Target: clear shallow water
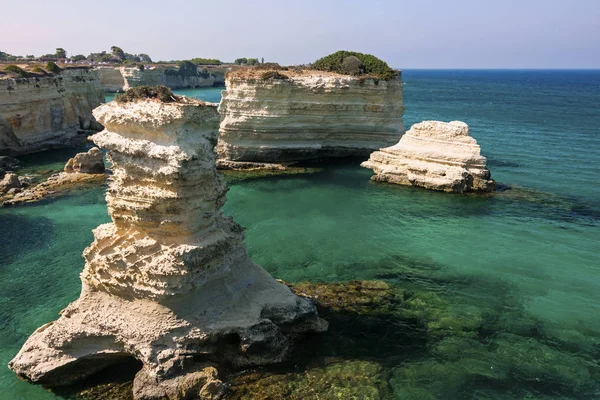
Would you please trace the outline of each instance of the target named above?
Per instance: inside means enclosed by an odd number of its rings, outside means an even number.
[[[425,119],[460,120],[467,122],[489,160],[493,178],[514,188],[490,197],[457,196],[369,182],[370,172],[351,164],[334,164],[315,174],[256,179],[233,183],[225,209],[247,228],[246,241],[253,259],[276,277],[289,281],[344,281],[358,279],[385,279],[399,288],[415,290],[425,294],[443,317],[430,330],[428,351],[415,357],[373,355],[383,366],[396,398],[600,398],[600,303],[600,187],[597,183],[600,161],[600,71],[404,71],[406,126]],[[0,210],[0,362],[4,366],[34,329],[56,317],[56,313],[78,296],[83,260],[80,253],[92,240],[91,229],[108,219],[101,189],[95,189],[31,206]],[[52,399],[57,397],[18,380],[5,368],[0,369],[0,399]],[[192,91],[207,100],[217,101],[215,88]]]

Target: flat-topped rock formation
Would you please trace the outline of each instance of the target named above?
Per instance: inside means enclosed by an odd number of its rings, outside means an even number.
[[[402,84],[399,77],[387,81],[371,77],[343,75],[337,73],[312,70],[278,70],[274,71],[252,68],[242,68],[228,72],[226,76],[226,87],[220,104],[221,122],[218,149],[219,167],[234,167],[251,163],[284,163],[328,157],[366,156],[375,150],[397,143],[405,130],[403,120]]]
[[[95,109],[94,114],[106,129],[92,138],[100,148],[107,149],[113,172],[106,195],[111,222],[94,229],[95,240],[84,252],[86,263],[82,275],[82,291],[80,297],[63,311],[60,318],[36,330],[10,364],[10,368],[26,379],[48,386],[69,384],[126,358],[134,357],[144,365],[134,380],[134,398],[139,399],[176,399],[209,398],[223,388],[209,362],[239,367],[277,362],[285,358],[289,345],[288,335],[324,329],[327,323],[319,319],[313,301],[298,296],[250,260],[243,241],[243,229],[221,211],[228,188],[216,169],[214,148],[217,139],[219,116],[214,105],[179,98],[177,102],[163,103],[156,100],[141,100],[124,103],[112,102]]]
[[[92,116],[92,110],[105,100],[96,72],[83,68],[65,70],[54,76],[22,78],[0,78],[0,155],[4,154],[8,155],[29,153],[67,144],[75,138],[80,131],[102,129]]]
[[[490,173],[486,166],[486,158],[480,155],[480,148],[475,139],[469,136],[469,127],[464,122],[454,121],[448,123],[437,121],[426,121],[413,125],[397,144],[372,153],[369,160],[362,163],[362,166],[374,170],[375,174],[371,180],[387,182],[449,192],[489,192],[495,190],[495,182],[490,179]]]

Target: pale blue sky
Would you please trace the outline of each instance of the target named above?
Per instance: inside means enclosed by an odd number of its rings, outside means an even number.
[[[340,49],[372,53],[398,68],[600,68],[600,0],[506,0],[498,1],[476,0],[420,0],[404,1],[382,0],[345,1],[311,0],[206,0],[202,1],[162,0],[109,0],[93,1],[71,0],[3,1],[0,28],[0,50],[18,55],[52,53],[56,47],[63,47],[71,54],[97,52],[117,45],[131,53],[147,53],[155,60],[181,59],[203,57],[231,60],[240,57],[256,57],[285,64],[306,63]]]

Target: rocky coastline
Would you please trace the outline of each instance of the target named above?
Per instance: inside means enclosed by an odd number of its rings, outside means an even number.
[[[104,102],[104,95],[96,72],[86,68],[70,68],[53,75],[34,77],[17,77],[3,76],[0,80],[0,155],[14,155],[31,153],[56,147],[67,146],[78,141],[84,141],[88,134],[103,129],[92,116],[92,110]]]
[[[178,74],[177,71],[170,67],[164,67],[158,66],[150,68],[129,67],[119,66],[121,67],[108,66],[104,67],[96,67],[95,70],[98,73],[100,84],[105,92],[122,92],[133,87],[162,85],[171,89],[198,88],[224,85],[225,81],[224,75],[228,67],[212,67],[203,71],[201,67],[196,74]]]

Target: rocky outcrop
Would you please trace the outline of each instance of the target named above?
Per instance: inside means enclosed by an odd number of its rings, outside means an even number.
[[[18,178],[17,174],[10,172],[5,174],[0,180],[0,195],[8,192],[12,189],[17,189],[21,188],[21,184]]]
[[[324,157],[365,156],[375,150],[398,142],[405,130],[402,119],[404,111],[402,99],[402,86],[400,78],[388,81],[342,75],[318,71],[273,71],[270,79],[263,70],[241,69],[228,73],[220,107],[221,119],[218,153],[220,161],[231,165],[231,162],[284,163]]]
[[[8,78],[0,79],[0,154],[19,154],[33,152],[67,144],[82,130],[96,130],[100,129],[92,114],[93,109],[104,102],[104,96],[96,73],[87,69],[67,69],[55,76],[32,78]]]
[[[160,85],[166,86],[172,89],[195,88],[216,86],[224,84],[225,67],[213,68],[207,69],[207,74],[199,68],[199,76],[185,76],[178,74],[174,68],[156,67],[141,70],[137,67],[98,67],[97,69],[100,79],[100,83],[106,92],[119,92],[124,91],[132,87],[145,86],[143,85],[154,86]]]
[[[111,66],[104,67],[97,67],[96,71],[98,75],[100,84],[105,92],[118,92],[123,91],[126,84],[125,78],[124,78],[120,68],[116,68]]]
[[[104,173],[105,169],[102,151],[96,147],[93,147],[85,153],[79,153],[68,161],[64,168],[64,172],[71,173],[78,173],[99,174]]]
[[[404,185],[417,186],[440,191],[461,193],[474,191],[483,192],[489,192],[495,190],[495,183],[490,178],[490,173],[486,166],[486,158],[480,155],[480,148],[475,139],[469,136],[469,128],[464,122],[456,121],[448,123],[437,121],[425,121],[414,125],[402,138],[398,144],[382,149],[371,154],[370,159],[360,165],[374,170],[375,174],[371,179],[377,181],[389,182]]]
[[[68,384],[128,357],[135,357],[144,365],[134,380],[134,397],[138,399],[177,398],[206,398],[219,390],[219,383],[207,363],[226,364],[237,367],[282,361],[289,349],[289,336],[312,330],[322,330],[326,324],[318,318],[314,302],[297,295],[250,260],[243,241],[243,229],[221,211],[227,190],[224,180],[216,170],[214,148],[217,137],[219,118],[215,105],[189,100],[167,104],[149,100],[130,103],[109,103],[96,109],[94,114],[106,129],[92,138],[98,146],[108,150],[113,172],[106,197],[112,222],[94,229],[94,242],[84,252],[86,264],[82,275],[81,297],[63,311],[59,319],[36,330],[10,364],[10,368],[31,381],[50,386]]]

